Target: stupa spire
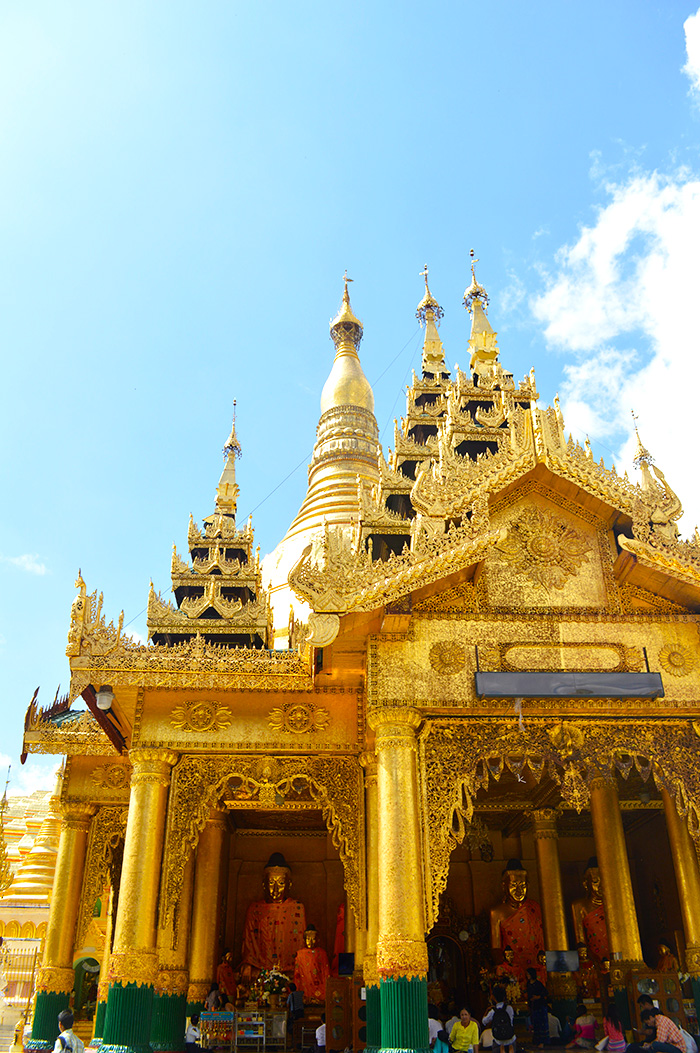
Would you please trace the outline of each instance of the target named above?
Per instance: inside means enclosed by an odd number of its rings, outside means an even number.
[[[474,250],[470,249],[472,282],[464,292],[464,308],[471,312],[472,322],[469,343],[471,354],[470,368],[472,372],[481,375],[491,373],[498,358],[499,351],[496,340],[496,335],[486,315],[489,299],[485,289],[476,279],[475,264],[479,261],[475,257]]]
[[[443,344],[438,333],[438,327],[444,313],[437,301],[431,294],[428,283],[428,268],[427,263],[419,274],[425,279],[425,295],[418,305],[416,315],[422,328],[426,328],[422,352],[422,370],[424,378],[430,376],[437,377],[450,375],[446,369]]]
[[[371,387],[362,369],[358,352],[363,333],[362,323],[354,314],[351,308],[348,285],[353,279],[348,278],[346,269],[343,279],[344,289],[340,311],[330,323],[330,335],[337,351],[332,368],[321,394],[321,408],[322,414],[333,408],[344,406],[358,406],[373,413],[374,408],[374,399]]]
[[[642,475],[642,485],[643,489],[647,490],[656,489],[655,484],[650,471],[650,467],[654,462],[653,457],[643,444],[640,437],[637,424],[638,415],[632,410],[636,439],[636,445],[633,460],[634,466],[640,470]]]
[[[225,463],[216,491],[215,511],[220,513],[235,518],[239,488],[236,482],[235,465],[236,458],[240,457],[242,452],[241,446],[237,438],[235,425],[236,421],[236,403],[234,399],[232,425],[230,433],[223,448]]]

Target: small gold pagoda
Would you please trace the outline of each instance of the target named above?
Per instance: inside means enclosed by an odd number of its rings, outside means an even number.
[[[529,968],[545,979],[557,1012],[572,1012],[581,997],[598,1013],[614,998],[626,1027],[636,1022],[638,990],[654,991],[667,1015],[691,1024],[700,998],[700,667],[700,538],[679,539],[680,500],[639,439],[639,483],[594,459],[589,445],[567,437],[560,405],[540,407],[533,370],[518,385],[504,366],[474,260],[466,293],[468,369],[448,370],[439,327],[444,311],[427,284],[416,313],[425,331],[421,365],[386,457],[379,443],[373,396],[358,355],[364,328],[351,305],[346,274],[341,309],[330,325],[335,357],[323,393],[306,494],[275,550],[260,561],[250,522],[238,528],[235,462],[241,450],[233,423],[212,515],[188,530],[189,563],[172,553],[173,604],[150,589],[147,646],[126,637],[79,574],[67,640],[72,682],[65,703],[27,712],[23,751],[65,754],[56,878],[29,1048],[53,1047],[56,1015],[75,991],[75,967],[97,901],[108,905],[93,1042],[114,1053],[182,1050],[186,1015],[200,1009],[217,979],[239,1010],[261,996],[269,966],[292,970],[310,925],[305,961],[320,951],[353,976],[327,979],[338,1048],[426,1050],[428,1003],[484,1010],[492,988],[502,983],[518,1008]]]

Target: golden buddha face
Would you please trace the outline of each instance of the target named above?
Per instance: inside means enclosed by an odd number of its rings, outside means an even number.
[[[508,964],[512,964],[514,960],[514,950],[510,947],[506,947],[504,950],[504,959]]]
[[[586,962],[588,959],[588,949],[586,945],[582,944],[578,947],[579,962]]]
[[[289,893],[291,886],[291,877],[290,872],[287,868],[281,867],[270,867],[265,870],[265,874],[263,884],[268,901],[273,902],[279,902],[285,900]]]
[[[588,897],[593,903],[598,904],[603,901],[603,889],[599,868],[590,868],[585,872],[583,883]]]
[[[504,874],[503,881],[503,887],[505,900],[515,907],[519,906],[524,902],[527,897],[528,885],[527,872],[523,870],[509,870]]]
[[[304,935],[305,943],[307,948],[312,949],[316,948],[317,938],[317,934],[316,930],[307,930]]]

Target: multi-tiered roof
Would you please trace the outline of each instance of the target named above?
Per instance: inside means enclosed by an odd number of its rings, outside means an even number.
[[[186,642],[200,635],[206,643],[231,646],[267,647],[270,613],[267,597],[263,589],[258,551],[253,555],[254,535],[250,519],[242,530],[236,526],[237,501],[239,490],[235,476],[235,461],[242,451],[236,435],[235,419],[224,449],[225,465],[217,487],[214,513],[205,519],[201,531],[191,516],[188,531],[189,564],[182,560],[174,546],[171,565],[172,588],[177,606],[163,599],[151,583],[147,614],[149,638],[157,644],[174,644]]]

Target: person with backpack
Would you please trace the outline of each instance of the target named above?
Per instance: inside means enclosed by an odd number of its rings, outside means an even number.
[[[474,1053],[478,1053],[479,1045],[479,1030],[477,1022],[471,1018],[470,1011],[464,1006],[460,1011],[460,1021],[454,1024],[449,1037],[449,1041],[451,1048],[459,1053],[465,1053],[471,1048]]]
[[[499,1052],[515,1053],[514,1009],[506,1002],[506,989],[501,985],[495,985],[493,989],[494,1007],[487,1012],[482,1021],[484,1027],[491,1027],[494,1048]]]
[[[59,1035],[54,1046],[54,1053],[84,1053],[85,1048],[82,1040],[73,1033],[74,1016],[71,1010],[67,1009],[60,1012],[58,1016]]]

